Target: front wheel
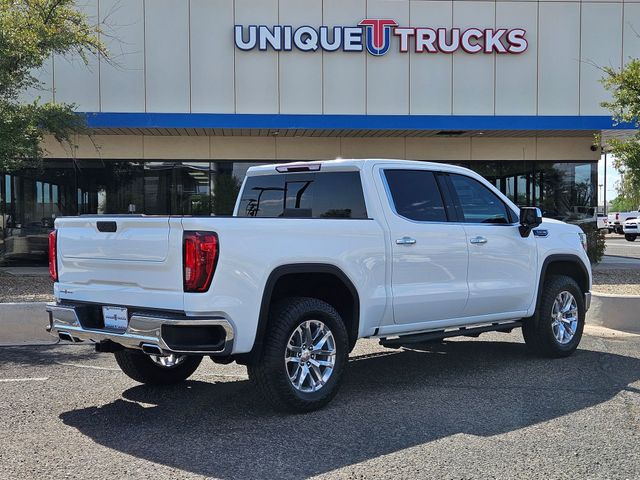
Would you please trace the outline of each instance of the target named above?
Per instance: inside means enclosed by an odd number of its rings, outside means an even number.
[[[632,242],[636,240],[637,235],[631,234],[625,234],[625,239],[628,241]]]
[[[280,302],[271,312],[268,331],[261,356],[248,366],[249,377],[258,387],[266,398],[276,410],[301,413],[316,410],[327,404],[337,393],[343,372],[348,359],[349,343],[346,328],[338,312],[330,305],[318,299],[302,297],[295,297]]]
[[[167,356],[156,356],[148,355],[136,350],[125,349],[115,353],[115,359],[122,371],[131,378],[141,383],[155,385],[167,385],[182,382],[192,375],[198,367],[202,359],[202,356],[171,355]]]
[[[524,320],[522,329],[525,342],[528,348],[533,352],[542,356],[551,357],[564,357],[574,353],[580,341],[583,331],[585,319],[585,310],[583,293],[574,279],[568,276],[558,275],[546,279],[543,288],[542,294],[534,316]]]

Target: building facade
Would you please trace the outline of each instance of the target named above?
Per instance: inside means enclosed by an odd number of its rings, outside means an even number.
[[[58,215],[129,213],[190,215],[229,215],[244,172],[252,165],[274,162],[356,157],[404,158],[461,164],[480,172],[518,204],[541,206],[545,215],[573,222],[589,221],[597,204],[597,161],[601,155],[593,135],[617,128],[600,103],[608,97],[599,81],[605,66],[619,67],[640,53],[640,2],[626,1],[270,0],[79,0],[79,7],[101,25],[111,58],[90,58],[88,66],[75,56],[54,56],[38,73],[43,88],[25,93],[24,100],[71,102],[85,115],[93,134],[77,137],[72,147],[46,139],[47,158],[42,168],[0,174],[0,253],[5,261],[41,259],[46,251],[46,235]]]

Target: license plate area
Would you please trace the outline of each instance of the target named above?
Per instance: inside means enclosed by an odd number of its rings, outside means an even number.
[[[128,312],[127,308],[122,307],[104,306],[103,305],[102,310],[104,324],[104,328],[108,330],[125,331],[128,325]]]

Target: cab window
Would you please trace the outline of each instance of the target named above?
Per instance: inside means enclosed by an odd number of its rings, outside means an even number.
[[[450,174],[449,176],[460,207],[460,213],[464,222],[471,223],[510,224],[510,217],[506,206],[502,200],[485,186],[473,178],[458,174]]]
[[[390,169],[384,172],[396,212],[401,216],[411,220],[426,222],[446,222],[447,218],[442,197],[433,172],[422,170],[412,170]]]

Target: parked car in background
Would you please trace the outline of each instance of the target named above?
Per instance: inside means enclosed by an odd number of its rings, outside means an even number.
[[[609,225],[608,216],[599,214],[597,216],[597,226],[598,230],[609,230]]]
[[[628,218],[624,223],[623,228],[623,232],[626,240],[631,242],[635,241],[638,235],[638,220],[637,216],[632,218]]]
[[[624,223],[627,219],[636,217],[640,215],[640,211],[633,211],[629,212],[618,212],[610,213],[608,217],[609,229],[614,232],[620,234],[624,234],[623,229]]]

